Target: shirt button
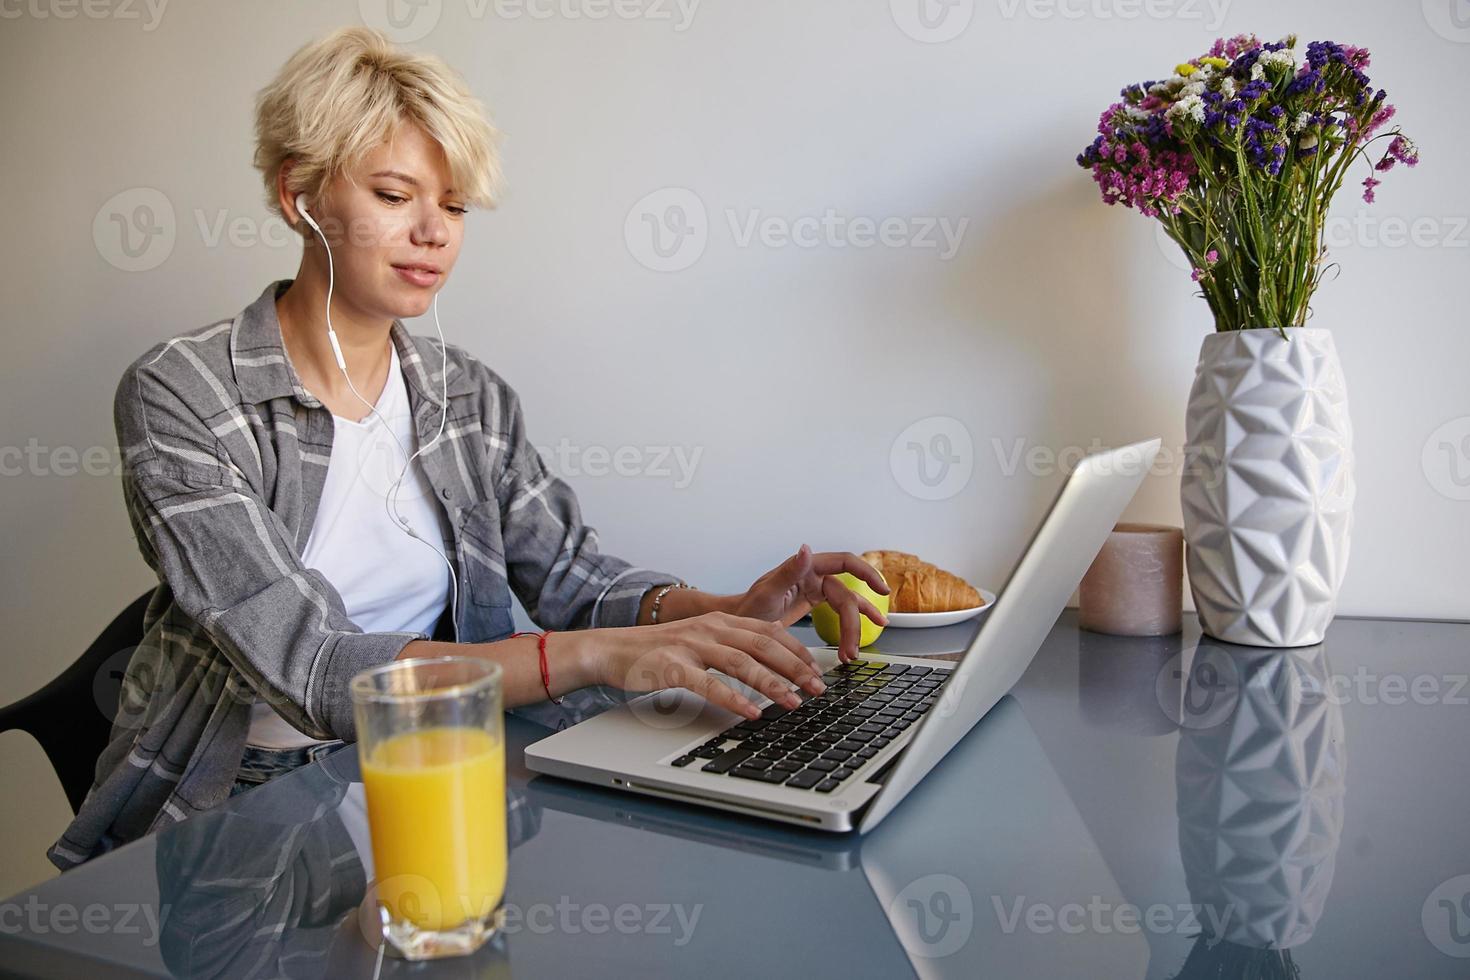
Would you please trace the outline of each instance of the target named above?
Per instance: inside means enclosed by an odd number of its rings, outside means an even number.
[[[440,494],[443,499],[448,500],[450,497],[450,492],[448,488],[441,488]]]

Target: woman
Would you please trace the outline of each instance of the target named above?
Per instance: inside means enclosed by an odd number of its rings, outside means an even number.
[[[847,570],[886,594],[878,573],[851,553],[812,554],[806,545],[739,595],[712,595],[601,552],[569,486],[549,472],[530,442],[517,395],[501,377],[461,349],[409,335],[400,320],[428,312],[460,254],[467,207],[492,205],[498,177],[494,130],[459,77],[436,59],[400,52],[375,31],[353,27],[302,48],[258,97],[256,158],[272,208],[305,236],[296,278],[272,283],[238,316],[154,346],[125,371],[114,400],[126,502],[141,551],[161,580],[146,615],[146,636],[130,662],[110,743],[99,758],[93,790],[49,857],[62,869],[222,802],[227,796],[354,740],[349,679],[360,670],[398,658],[454,654],[492,659],[503,666],[505,704],[530,707],[563,697],[571,719],[614,703],[601,686],[635,690],[684,687],[751,717],[757,707],[706,670],[713,667],[790,706],[797,702],[792,683],[813,694],[824,688],[807,650],[785,629],[818,601],[828,600],[841,614],[843,660],[855,656],[860,614],[883,624],[883,614],[832,576]],[[511,637],[510,590],[547,634]],[[375,479],[363,460],[386,444],[394,450],[394,480]]]

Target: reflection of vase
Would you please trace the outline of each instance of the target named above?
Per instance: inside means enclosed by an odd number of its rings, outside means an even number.
[[[1344,781],[1344,740],[1340,707],[1328,697],[1328,672],[1323,648],[1269,652],[1204,640],[1197,655],[1230,662],[1231,708],[1215,725],[1182,728],[1176,770],[1180,848],[1189,892],[1208,946],[1224,940],[1231,948],[1201,954],[1242,960],[1256,954],[1290,964],[1280,953],[1308,941],[1319,921],[1331,883],[1343,819]]]
[[[1282,648],[1320,643],[1334,614],[1337,593],[1347,564],[1354,496],[1352,433],[1344,381],[1331,333],[1319,328],[1291,328],[1284,331],[1258,329],[1218,332],[1204,339],[1186,416],[1186,438],[1190,459],[1182,479],[1181,492],[1188,578],[1202,627],[1208,635],[1233,643]]]

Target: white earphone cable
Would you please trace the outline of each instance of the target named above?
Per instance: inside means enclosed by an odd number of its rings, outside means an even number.
[[[397,496],[414,460],[438,442],[446,429],[448,404],[447,391],[447,347],[437,313],[437,292],[434,298],[433,307],[435,322],[441,348],[441,370],[442,398],[440,427],[435,437],[410,456],[388,423],[356,388],[348,372],[343,353],[331,322],[330,304],[334,286],[334,265],[329,245],[324,234],[304,206],[304,195],[299,195],[296,201],[297,208],[309,225],[322,239],[329,263],[329,280],[326,304],[328,338],[339,366],[353,395],[368,408],[370,415],[375,418],[393,441],[401,456],[408,457],[405,465],[385,496],[385,507],[392,522],[412,538],[434,551],[447,565],[451,587],[451,614],[457,637],[458,619],[458,593],[457,578],[453,564],[445,552],[417,534],[397,509]]]

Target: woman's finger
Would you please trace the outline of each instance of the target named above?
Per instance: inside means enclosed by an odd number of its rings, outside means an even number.
[[[851,573],[864,581],[880,594],[889,594],[891,590],[880,574],[870,565],[852,552],[824,552],[813,555],[813,571],[823,575],[831,575],[843,572]]]
[[[706,670],[697,670],[683,687],[702,696],[708,701],[750,719],[759,718],[761,710],[755,703],[738,693],[712,673]]]
[[[784,627],[778,623],[758,618],[733,616],[726,621],[726,625],[770,636],[816,672],[816,663],[808,648]]]
[[[736,713],[752,719],[760,716],[760,708],[726,684],[720,682],[707,668],[705,655],[686,642],[660,644],[655,650],[639,658],[638,663],[621,686],[628,690],[662,690],[682,688],[701,695],[708,700]]]
[[[711,640],[691,642],[691,647],[702,662],[743,683],[789,709],[793,709],[800,704],[800,698],[791,688],[790,683],[759,662],[744,650]]]
[[[728,646],[739,648],[767,667],[807,690],[814,696],[821,693],[825,688],[809,652],[806,658],[799,657],[768,632],[756,632],[735,628],[721,628],[715,635],[718,640]]]
[[[827,602],[838,614],[840,627],[839,636],[839,658],[845,662],[856,658],[861,632],[861,622],[856,593],[831,576],[822,579],[822,585]]]
[[[866,598],[855,594],[860,612],[876,625],[884,626],[888,625],[888,617]]]

